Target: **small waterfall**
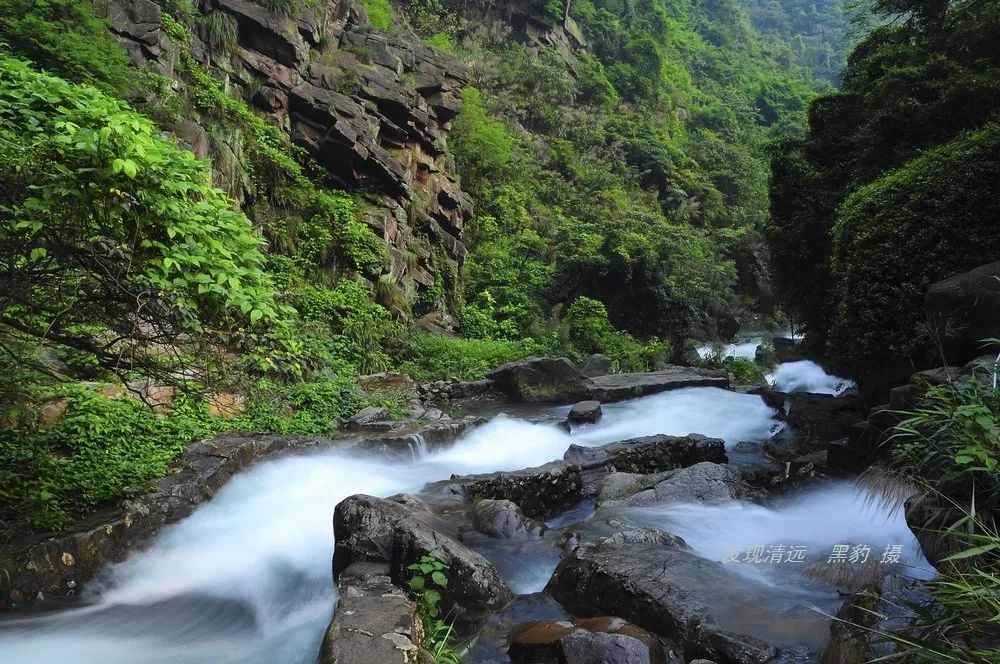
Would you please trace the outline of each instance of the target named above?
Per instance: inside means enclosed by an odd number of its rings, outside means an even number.
[[[412,456],[413,461],[417,461],[426,458],[430,452],[425,437],[419,433],[412,433],[407,438],[407,444]]]

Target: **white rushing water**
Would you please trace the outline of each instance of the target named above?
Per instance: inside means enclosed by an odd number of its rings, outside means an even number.
[[[780,392],[805,392],[823,394],[838,395],[856,386],[854,382],[848,379],[830,375],[819,365],[813,361],[803,360],[780,364],[776,367],[775,371],[767,376],[767,380]]]
[[[448,449],[426,454],[411,462],[361,455],[338,449],[262,462],[231,480],[212,501],[199,507],[190,517],[166,529],[147,548],[111,569],[84,590],[86,602],[77,608],[0,622],[0,661],[13,664],[78,664],[313,663],[336,600],[331,575],[333,508],[342,499],[357,492],[378,495],[417,491],[426,483],[457,474],[521,469],[560,458],[570,443],[595,445],[625,438],[662,433],[679,435],[694,432],[723,438],[728,442],[765,439],[776,426],[772,411],[757,397],[711,388],[693,388],[606,406],[603,421],[569,435],[557,427],[501,417],[470,433]],[[898,517],[890,530],[838,493],[828,497],[820,492],[807,494],[783,507],[767,508],[740,503],[723,506],[678,506],[650,511],[649,517],[687,538],[697,550],[717,559],[723,549],[787,537],[830,539],[849,535],[847,523],[866,524],[855,536],[903,536]],[[553,550],[524,550],[492,544],[502,574],[520,593],[540,590],[558,559]]]

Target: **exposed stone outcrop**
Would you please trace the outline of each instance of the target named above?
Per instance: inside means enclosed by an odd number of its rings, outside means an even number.
[[[599,487],[606,477],[615,472],[647,475],[692,465],[704,461],[724,464],[727,460],[724,441],[695,434],[682,437],[660,435],[637,438],[618,442],[599,447],[589,447],[572,444],[564,455],[564,461],[580,465],[583,484],[583,493],[587,496],[596,496]]]
[[[598,422],[602,415],[602,409],[600,401],[591,400],[587,400],[576,403],[570,411],[567,417],[567,421],[571,424],[585,424]]]
[[[1000,338],[1000,262],[994,262],[931,284],[925,296],[924,307],[927,317],[937,333],[936,338],[940,340],[946,361],[958,364],[964,363],[983,353],[992,351],[994,358],[1000,350],[1000,345],[995,344],[984,349],[983,342],[988,339]]]
[[[309,4],[288,18],[248,0],[204,0],[203,12],[223,12],[236,20],[237,42],[230,53],[214,53],[207,45],[207,26],[193,26],[191,52],[204,69],[221,81],[229,94],[246,98],[324,166],[341,186],[373,194],[361,217],[383,240],[392,259],[389,277],[410,300],[464,260],[467,251],[462,241],[462,228],[473,212],[473,199],[459,185],[447,147],[447,134],[461,106],[460,92],[470,79],[469,67],[443,52],[426,46],[413,33],[385,34],[370,31],[364,10],[352,0],[329,0]],[[111,0],[104,10],[112,30],[138,65],[148,66],[171,78],[176,76],[180,49],[165,35],[160,7],[150,0]],[[212,144],[205,131],[210,121],[193,114],[172,127],[180,141],[201,157],[234,150],[233,146]],[[244,200],[243,177],[224,170],[233,159],[217,159],[217,182],[238,200]]]
[[[594,384],[568,359],[561,357],[529,357],[503,365],[492,371],[488,376],[494,381],[496,388],[510,398],[526,402],[563,402],[586,398]]]
[[[840,439],[849,435],[852,426],[862,419],[864,413],[861,400],[856,394],[847,394],[839,396],[807,393],[795,393],[788,395],[786,420],[798,434],[803,435],[820,442],[828,442]]]
[[[396,586],[404,586],[413,575],[407,568],[424,556],[432,556],[448,566],[448,587],[442,590],[442,601],[446,609],[454,609],[460,612],[499,610],[513,598],[513,593],[493,566],[484,558],[459,542],[454,526],[436,516],[419,500],[411,496],[399,495],[386,499],[356,494],[338,504],[334,513],[334,572],[337,577],[357,562],[376,562],[388,564],[388,576]]]
[[[612,373],[613,369],[613,363],[611,359],[602,354],[592,354],[585,359],[579,366],[580,371],[586,376],[591,378]]]
[[[545,518],[571,507],[581,499],[583,486],[580,466],[573,464],[553,462],[539,467],[515,471],[466,476],[454,476],[448,483],[450,490],[461,495],[470,502],[477,499],[509,500],[517,504],[526,515],[533,518]]]
[[[602,484],[599,498],[602,503],[617,502],[634,506],[645,506],[676,502],[718,502],[753,497],[757,492],[744,482],[739,470],[727,465],[708,462],[701,462],[692,466],[649,476],[631,476],[634,483],[629,486],[620,486],[621,482],[615,479],[617,474],[612,475]],[[615,484],[617,496],[613,495],[609,482]],[[626,492],[635,488],[630,494]]]
[[[483,534],[500,539],[533,539],[541,537],[547,529],[544,523],[526,517],[518,505],[510,500],[502,500],[484,499],[476,502],[472,509],[472,524],[474,529]]]
[[[812,630],[825,631],[825,620],[805,607],[796,607],[791,601],[779,601],[770,587],[757,584],[717,563],[701,558],[688,550],[682,540],[666,532],[653,529],[636,529],[584,544],[562,559],[548,587],[560,603],[575,615],[615,615],[682,645],[687,660],[706,656],[723,664],[760,664],[774,659],[780,651],[768,642],[788,637],[781,632],[792,622]],[[735,634],[731,630],[735,627],[752,635]]]

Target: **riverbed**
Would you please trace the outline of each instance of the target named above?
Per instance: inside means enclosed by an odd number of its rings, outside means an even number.
[[[531,423],[522,409],[517,417],[500,415],[447,448],[419,455],[409,462],[336,449],[260,462],[231,480],[213,499],[184,520],[163,530],[147,548],[108,570],[82,589],[79,602],[71,608],[0,621],[0,660],[14,664],[64,664],[313,663],[337,599],[331,576],[333,508],[345,497],[358,493],[385,496],[401,492],[417,493],[426,483],[466,474],[521,469],[561,458],[570,444],[594,446],[643,435],[697,433],[724,439],[730,448],[743,441],[763,441],[785,426],[760,397],[713,388],[689,388],[605,406],[601,422],[567,433],[556,425]],[[788,642],[814,648],[826,629],[826,613],[835,612],[842,599],[833,588],[808,580],[801,565],[740,561],[756,548],[793,547],[805,550],[807,563],[821,560],[838,543],[867,544],[877,556],[886,547],[901,545],[901,569],[926,577],[928,568],[901,514],[884,511],[857,493],[851,478],[828,480],[759,504],[739,500],[713,505],[697,503],[598,511],[585,503],[548,523],[599,536],[610,515],[667,530],[683,537],[698,555],[728,564],[756,582],[780,589],[785,602],[814,609],[817,622],[805,627],[790,624]],[[562,617],[561,609],[541,592],[558,561],[559,550],[552,542],[510,543],[473,536],[468,543],[492,560],[519,597],[502,615],[502,625],[538,617]],[[777,388],[827,387],[834,394],[843,383],[812,364],[777,369]],[[482,662],[502,659],[503,626],[493,625],[490,637],[475,645],[464,661]],[[536,416],[563,414],[566,407],[533,409]]]

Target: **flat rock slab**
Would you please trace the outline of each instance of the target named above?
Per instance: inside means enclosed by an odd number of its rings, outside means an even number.
[[[403,591],[393,585],[389,576],[389,566],[375,563],[356,563],[340,575],[338,586],[340,597],[335,615],[325,634],[317,664],[414,664],[421,660],[420,648],[424,638],[424,629],[415,603],[409,599]]]
[[[778,656],[778,646],[795,646],[804,642],[823,643],[828,638],[829,626],[824,617],[782,595],[779,589],[756,583],[716,562],[702,558],[687,549],[682,540],[660,530],[645,528],[625,532],[594,542],[585,543],[561,561],[548,587],[553,595],[571,614],[586,616],[615,615],[682,645],[688,657],[708,656],[720,664],[762,664]]]
[[[716,387],[724,389],[730,388],[729,374],[723,370],[703,369],[683,367],[670,367],[661,371],[645,373],[623,374],[612,374],[591,378],[588,396],[591,399],[603,402],[616,401],[636,398],[665,391],[689,387]]]

